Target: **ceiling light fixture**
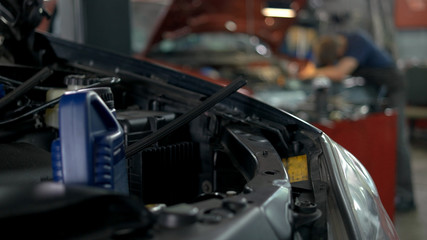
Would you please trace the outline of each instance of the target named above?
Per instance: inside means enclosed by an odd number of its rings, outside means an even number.
[[[291,3],[288,1],[279,1],[275,0],[277,1],[267,1],[266,5],[261,11],[262,14],[266,17],[272,17],[289,18],[293,18],[297,15],[296,14],[295,10],[291,8]]]

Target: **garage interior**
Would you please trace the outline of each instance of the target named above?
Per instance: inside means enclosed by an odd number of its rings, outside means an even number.
[[[427,208],[424,204],[427,199],[427,96],[427,0],[297,0],[291,1],[241,0],[237,1],[215,0],[132,0],[126,1],[104,0],[44,0],[45,9],[51,13],[51,18],[43,20],[37,31],[47,32],[58,37],[140,59],[154,61],[220,84],[225,84],[240,75],[249,79],[247,93],[260,100],[294,114],[321,129],[359,158],[373,177],[385,207],[393,221],[401,239],[427,239]],[[391,134],[395,128],[396,113],[389,109],[382,109],[385,100],[379,89],[373,89],[361,78],[349,78],[347,88],[327,89],[335,93],[334,98],[323,99],[318,87],[313,94],[313,86],[299,82],[296,75],[313,59],[313,44],[317,37],[330,31],[361,30],[370,34],[375,43],[390,54],[405,77],[406,89],[406,118],[411,154],[412,179],[414,190],[415,208],[400,210],[395,208],[394,188],[396,165],[389,159],[396,160],[396,134]],[[270,4],[293,10],[293,14],[285,18],[269,17],[261,11]]]

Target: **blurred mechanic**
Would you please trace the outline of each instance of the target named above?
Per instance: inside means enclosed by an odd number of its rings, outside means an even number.
[[[411,177],[411,156],[404,111],[405,103],[404,79],[402,75],[398,70],[392,57],[386,52],[380,49],[366,33],[361,31],[347,33],[340,33],[322,36],[313,48],[317,66],[309,65],[301,71],[299,76],[301,80],[312,79],[318,76],[322,76],[327,77],[333,81],[338,82],[349,76],[359,76],[364,78],[368,82],[377,86],[384,86],[387,90],[387,100],[388,106],[396,109],[398,113],[397,145],[396,186],[396,210],[401,211],[414,209],[415,207],[412,182]]]

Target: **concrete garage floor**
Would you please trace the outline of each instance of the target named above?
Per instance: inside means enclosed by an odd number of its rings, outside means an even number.
[[[394,222],[400,239],[405,240],[410,240],[427,239],[427,131],[422,132],[415,132],[414,136],[411,140],[412,156],[412,169],[416,209],[408,212],[396,212]]]

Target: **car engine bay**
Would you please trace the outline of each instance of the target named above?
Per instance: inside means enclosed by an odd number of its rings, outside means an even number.
[[[40,68],[20,65],[2,65],[0,81],[5,94],[0,103],[2,109],[1,140],[0,178],[2,183],[10,187],[31,184],[63,182],[67,185],[64,147],[59,151],[54,150],[54,141],[60,137],[62,143],[69,141],[72,146],[81,146],[89,152],[97,147],[95,141],[90,145],[80,142],[79,134],[65,135],[65,129],[70,126],[70,134],[82,125],[89,125],[88,131],[98,134],[99,128],[91,129],[88,122],[104,121],[106,130],[111,130],[105,117],[97,120],[91,116],[87,122],[77,111],[62,119],[60,112],[66,108],[61,99],[72,97],[74,93],[93,92],[104,102],[95,108],[109,109],[123,134],[122,159],[126,153],[126,168],[120,168],[126,175],[127,195],[138,202],[147,214],[156,216],[155,220],[144,220],[145,225],[158,225],[164,228],[173,229],[191,225],[214,226],[211,233],[214,237],[226,228],[217,225],[224,221],[239,221],[239,212],[246,212],[245,219],[259,225],[259,215],[267,215],[266,220],[274,229],[271,234],[286,238],[294,234],[291,228],[311,228],[303,234],[326,234],[326,228],[310,227],[316,221],[326,224],[321,208],[325,208],[325,200],[318,202],[314,196],[326,194],[326,188],[319,176],[309,176],[308,168],[319,167],[320,148],[314,140],[321,133],[288,114],[285,118],[266,105],[235,92],[246,83],[243,79],[238,79],[225,88],[203,81],[196,81],[190,76],[168,69],[114,55],[99,55],[96,51],[52,38],[51,43],[57,54],[69,47],[67,59],[55,58],[54,63]],[[115,191],[113,184],[98,183],[89,179],[96,178],[96,166],[88,162],[88,172],[82,174],[90,180],[76,184]],[[58,176],[55,156],[62,152],[63,170]],[[46,213],[37,204],[33,204],[31,212]],[[156,236],[170,237],[169,231],[158,231]],[[13,208],[24,208],[27,203],[21,205],[13,204]],[[235,228],[235,234],[241,234],[241,229]],[[297,168],[291,167],[292,163],[301,165]],[[276,210],[284,213],[275,216]],[[258,209],[255,214],[248,209]],[[6,214],[3,220],[12,218]],[[254,101],[254,105],[245,102]]]

